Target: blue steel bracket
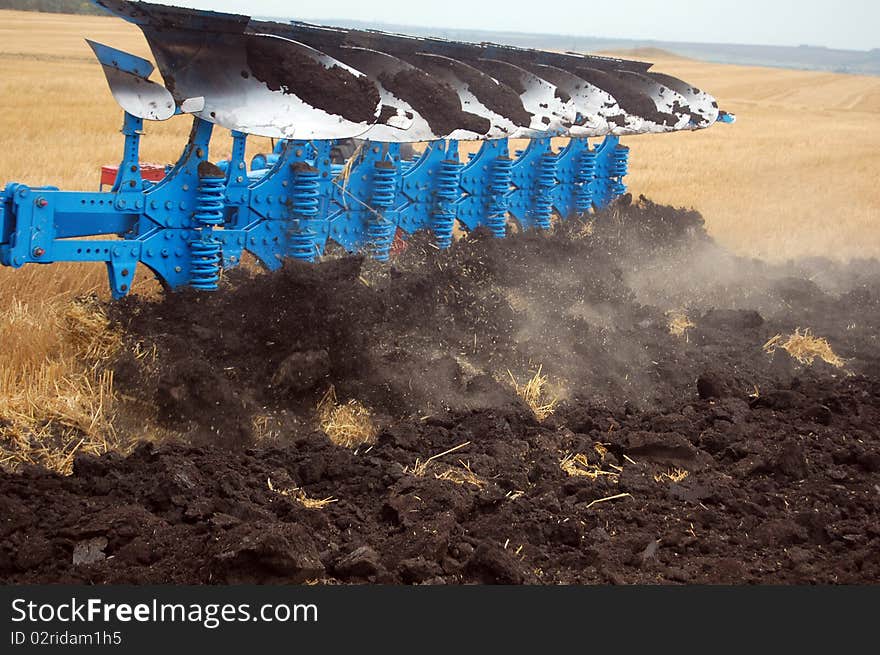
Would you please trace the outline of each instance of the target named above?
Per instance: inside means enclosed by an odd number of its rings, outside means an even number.
[[[432,229],[438,247],[447,247],[451,242],[457,207],[455,203],[460,195],[459,180],[462,167],[458,157],[458,142],[435,141],[429,144],[413,164],[407,163],[402,176],[402,183],[396,205],[399,211],[398,225],[403,232],[410,234],[423,229]]]
[[[479,150],[462,169],[460,186],[465,195],[458,200],[457,218],[470,232],[482,226],[487,227],[495,237],[501,238],[506,235],[508,196],[511,186],[511,174],[513,163],[509,156],[508,139],[486,140]]]
[[[381,261],[387,260],[398,224],[400,213],[397,207],[397,200],[401,185],[399,144],[382,144],[365,141],[358,153],[333,181],[332,208],[329,218],[331,239],[350,252],[366,251],[371,257]]]
[[[215,233],[223,245],[225,265],[236,265],[232,257],[240,258],[241,249],[246,249],[271,271],[279,268],[286,257],[293,257],[310,261],[323,252],[329,233],[329,225],[326,219],[331,186],[330,141],[282,141],[273,164],[258,180],[252,181],[246,189],[246,198],[230,210],[223,230]],[[239,169],[235,148],[227,172],[227,181]],[[243,144],[240,156],[243,162]]]
[[[242,253],[245,248],[246,237],[244,233],[233,234],[231,230],[241,230],[240,211],[248,203],[250,182],[245,161],[247,133],[232,131],[232,149],[229,161],[217,162],[218,168],[225,173],[224,221],[223,222],[224,230],[216,231],[213,236],[221,242],[221,264],[224,269],[232,268],[240,264]]]
[[[142,192],[145,187],[141,176],[139,156],[140,137],[143,133],[143,119],[134,116],[126,112],[124,116],[123,126],[121,131],[124,136],[124,147],[123,154],[111,192],[116,194],[115,206],[119,210],[134,208],[139,210],[143,208],[143,199]]]
[[[623,195],[627,191],[622,179],[628,174],[628,162],[629,148],[620,144],[619,137],[607,135],[596,151],[596,175],[591,185],[593,206],[597,209],[607,208],[615,199]]]
[[[211,226],[204,217],[197,217],[203,212],[216,212],[218,190],[215,182],[210,193],[206,195],[201,180],[200,172],[208,165],[208,151],[213,125],[195,117],[189,141],[178,161],[166,177],[145,193],[145,212],[141,215],[134,238],[142,243],[141,261],[154,271],[163,282],[172,288],[192,283],[201,288],[215,288],[219,272],[218,267],[212,265],[213,273],[206,273],[202,252],[205,248],[197,242],[203,241],[203,232],[210,232]],[[212,260],[219,255],[215,254],[208,257]]]
[[[195,119],[189,143],[180,160],[163,181],[147,190],[131,187],[103,193],[59,191],[52,187],[31,188],[21,184],[9,184],[3,194],[3,215],[0,240],[0,263],[17,268],[27,263],[46,263],[62,261],[106,263],[112,295],[118,299],[129,292],[137,264],[143,261],[168,287],[175,288],[190,283],[192,256],[190,242],[200,238],[202,226],[193,224],[199,193],[198,165],[206,160],[212,124]],[[137,161],[136,139],[127,139],[123,163]],[[126,116],[126,128],[137,128],[138,120]],[[114,239],[81,239],[112,234]],[[117,180],[134,179],[120,175]]]
[[[564,219],[589,213],[592,208],[592,183],[596,173],[596,152],[590,149],[587,138],[571,138],[568,144],[557,156],[557,178],[559,183],[553,188],[553,206],[557,213]]]
[[[546,230],[550,228],[553,209],[554,186],[556,185],[557,155],[553,153],[550,137],[531,140],[525,150],[520,153],[512,166],[511,177],[514,188],[509,195],[509,211],[523,230],[535,228]]]

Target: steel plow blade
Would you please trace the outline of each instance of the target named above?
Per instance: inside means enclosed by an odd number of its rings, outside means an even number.
[[[489,129],[477,137],[496,138],[515,136],[530,136],[532,132],[528,128],[532,121],[530,114],[525,110],[518,94],[508,87],[474,67],[452,58],[430,53],[416,53],[406,58],[435,79],[455,90],[462,108],[466,112],[488,121]]]
[[[626,71],[612,74],[617,78],[650,99],[654,104],[655,108],[654,112],[647,111],[640,116],[657,131],[662,132],[677,131],[687,129],[691,123],[691,111],[686,99],[680,94],[647,75],[639,73]]]
[[[613,98],[607,93],[579,77],[557,67],[541,64],[532,66],[531,70],[542,78],[555,85],[557,96],[570,99],[577,112],[577,119],[570,129],[571,136],[587,137],[611,134],[615,125],[612,118],[621,111]]]
[[[101,4],[139,25],[148,41],[166,85],[179,103],[191,98],[204,97],[204,107],[195,115],[229,129],[275,138],[316,139],[355,137],[364,133],[378,120],[380,105],[379,91],[363,74],[306,45],[274,35],[246,34],[247,17],[186,10],[143,3],[128,3],[121,0],[101,0]]]
[[[694,87],[679,79],[663,73],[647,72],[647,76],[680,94],[686,100],[691,112],[691,129],[699,129],[707,127],[718,121],[719,115],[719,109],[718,104],[714,97],[698,88]]]
[[[334,55],[366,74],[379,87],[383,105],[394,109],[396,116],[408,119],[410,123],[405,129],[396,129],[392,119],[384,119],[384,108],[382,122],[369,129],[362,137],[376,141],[401,142],[429,141],[447,138],[458,138],[471,139],[480,138],[489,130],[489,124],[478,116],[463,111],[457,92],[420,68],[390,54],[360,47],[341,47],[332,51]],[[472,129],[462,129],[467,125]]]
[[[130,54],[87,39],[87,43],[92,49],[101,64],[113,97],[124,110],[135,117],[150,120],[163,121],[172,117],[176,110],[174,98],[165,87],[148,79],[154,68],[150,62]]]
[[[567,135],[569,129],[574,123],[577,117],[577,112],[570,102],[565,101],[557,95],[555,86],[546,80],[517,65],[504,61],[492,59],[476,59],[468,62],[512,89],[518,94],[525,110],[531,117],[529,129],[551,135]]]
[[[606,106],[609,116],[609,120],[614,122],[616,126],[612,133],[619,135],[653,133],[662,133],[670,130],[662,121],[672,118],[661,115],[654,100],[645,91],[642,85],[633,83],[638,79],[620,72],[609,71],[580,67],[573,72],[610,95],[615,105]]]
[[[204,107],[195,115],[233,130],[286,139],[326,139],[358,137],[387,142],[431,141],[441,139],[470,140],[515,137],[627,135],[701,129],[721,120],[721,112],[712,96],[676,78],[648,71],[652,64],[610,58],[404,36],[381,32],[254,20],[250,17],[123,0],[96,0],[100,5],[138,25],[147,37],[165,82],[178,105],[203,97]],[[125,88],[116,78],[110,87]]]

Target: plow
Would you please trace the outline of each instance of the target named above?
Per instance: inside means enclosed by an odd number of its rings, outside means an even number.
[[[88,42],[123,113],[123,154],[108,191],[84,192],[8,183],[0,194],[0,264],[16,268],[32,263],[104,262],[115,299],[129,294],[138,264],[148,267],[167,289],[217,290],[223,270],[237,266],[248,253],[271,271],[290,258],[314,262],[334,246],[384,261],[411,235],[427,230],[437,249],[449,248],[456,232],[483,229],[502,239],[510,230],[549,230],[554,223],[600,211],[624,194],[629,152],[621,137],[702,129],[734,120],[711,95],[679,79],[651,70],[651,64],[622,59],[404,36],[380,32],[258,20],[243,16],[121,0],[97,0],[96,4],[142,29],[163,81],[152,81],[153,62],[94,41]],[[145,121],[163,121],[189,114],[193,128],[178,160],[166,170],[142,167],[139,152]],[[211,137],[216,130],[230,131],[232,152],[224,159],[211,158]],[[246,144],[250,135],[275,139],[273,150],[246,161]],[[463,158],[461,143],[479,141],[479,150]]]

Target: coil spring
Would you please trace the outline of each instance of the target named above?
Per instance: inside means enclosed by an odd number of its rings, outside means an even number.
[[[373,176],[373,186],[372,203],[374,208],[379,209],[385,209],[391,207],[394,201],[395,195],[395,172],[394,168],[387,168],[377,164],[374,169]]]
[[[617,146],[613,152],[611,164],[611,175],[624,177],[628,174],[628,162],[629,148],[625,146]]]
[[[487,226],[495,237],[502,238],[506,235],[506,226],[508,202],[507,193],[510,187],[513,160],[507,157],[497,157],[495,161],[491,172],[489,184],[490,197],[486,222]]]
[[[316,254],[314,245],[317,234],[312,230],[299,226],[294,228],[289,236],[289,247],[291,256],[296,259],[304,261],[313,261]]]
[[[318,214],[320,189],[319,184],[320,173],[316,170],[301,169],[294,172],[290,201],[290,206],[294,223],[290,230],[288,244],[291,257],[305,261],[313,261],[316,254],[314,245],[317,234],[306,225],[302,225],[302,221],[312,219]]]
[[[388,261],[390,250],[392,245],[395,232],[395,225],[391,222],[384,219],[371,220],[367,227],[368,251],[371,257],[379,261]]]
[[[204,177],[200,179],[197,200],[197,210],[194,216],[197,227],[212,227],[223,223],[224,191],[225,179],[221,177]]]
[[[552,201],[551,190],[555,183],[557,160],[556,154],[543,154],[538,164],[537,181],[533,206],[533,217],[536,227],[543,230],[547,230],[551,228]]]
[[[220,177],[207,176],[200,178],[197,199],[197,208],[194,214],[195,227],[198,231],[197,236],[189,244],[191,254],[190,285],[196,289],[208,291],[217,289],[221,265],[222,245],[213,235],[213,228],[223,223],[223,199],[225,191],[225,179]]]
[[[443,160],[440,164],[437,176],[437,183],[436,194],[437,204],[433,215],[432,228],[437,246],[442,249],[448,248],[452,244],[455,215],[452,205],[459,195],[459,186],[461,163],[456,160]]]
[[[377,162],[374,168],[373,179],[372,205],[380,215],[371,217],[367,227],[368,250],[370,255],[378,261],[387,261],[392,244],[396,225],[381,216],[382,211],[392,207],[395,199],[395,191],[396,173],[395,169],[382,162]]]
[[[596,153],[586,149],[582,154],[578,164],[576,176],[575,208],[578,213],[588,213],[592,206],[592,190],[591,183],[595,176],[596,166]]]
[[[319,206],[319,171],[314,170],[295,170],[290,199],[290,207],[295,218],[304,219],[312,218],[318,214]]]
[[[618,145],[615,149],[611,158],[610,171],[612,178],[610,188],[611,198],[613,199],[622,196],[626,191],[626,187],[621,179],[628,174],[628,163],[629,147]]]

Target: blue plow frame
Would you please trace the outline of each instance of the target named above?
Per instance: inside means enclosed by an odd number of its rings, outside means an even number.
[[[213,125],[196,117],[184,153],[160,183],[146,182],[140,175],[139,148],[144,121],[126,112],[123,125],[124,152],[115,183],[109,192],[77,192],[9,183],[0,194],[0,264],[17,268],[29,263],[102,262],[107,266],[112,294],[117,299],[129,293],[138,263],[146,265],[167,288],[216,289],[222,269],[237,266],[247,251],[269,269],[277,269],[287,257],[310,261],[322,255],[330,240],[350,252],[362,252],[378,260],[387,260],[395,239],[429,229],[439,249],[451,246],[456,221],[466,231],[483,227],[503,238],[512,219],[523,229],[549,230],[555,218],[581,217],[604,208],[625,192],[628,150],[612,135],[592,147],[586,138],[572,138],[557,151],[549,138],[532,139],[522,152],[512,152],[506,139],[485,141],[463,164],[457,140],[431,142],[413,159],[402,158],[400,145],[365,142],[343,166],[330,160],[334,141],[279,141],[273,153],[255,157],[249,169],[245,161],[246,134],[234,132],[230,160],[210,164],[209,149]]]

